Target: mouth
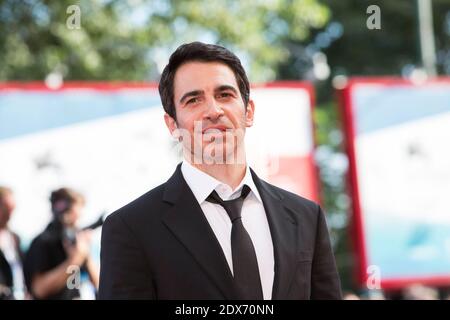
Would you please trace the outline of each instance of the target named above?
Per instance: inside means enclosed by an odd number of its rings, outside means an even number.
[[[222,132],[226,132],[227,128],[228,130],[229,128],[223,125],[218,125],[214,126],[211,126],[206,128],[202,130],[202,134],[208,133],[208,131],[213,130]]]

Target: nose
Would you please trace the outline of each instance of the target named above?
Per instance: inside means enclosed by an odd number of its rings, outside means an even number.
[[[221,117],[224,113],[222,109],[219,104],[218,105],[214,98],[212,98],[207,101],[207,109],[205,112],[205,118],[214,121]]]

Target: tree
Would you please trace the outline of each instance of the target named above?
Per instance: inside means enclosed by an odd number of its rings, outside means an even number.
[[[146,39],[142,39],[137,31],[127,26],[116,11],[112,2],[107,3],[98,1],[80,1],[79,5],[81,9],[81,28],[72,30],[67,27],[66,21],[70,15],[65,10],[74,3],[68,0],[58,1],[50,1],[28,0],[24,1],[4,0],[0,2],[0,58],[3,62],[0,66],[0,79],[7,80],[42,80],[51,72],[61,72],[66,79],[87,80],[110,80],[114,79],[133,80],[140,80],[146,77],[150,65],[146,58],[147,46]]]
[[[335,242],[335,252],[344,289],[355,288],[352,280],[351,273],[354,263],[351,253],[352,249],[348,229],[350,215],[349,200],[346,190],[346,162],[342,142],[341,123],[332,83],[333,77],[337,75],[354,76],[379,76],[383,75],[398,76],[408,76],[413,69],[421,66],[417,32],[416,1],[356,0],[323,0],[331,13],[329,24],[324,28],[312,28],[310,37],[305,40],[285,39],[285,45],[290,51],[289,58],[278,66],[277,78],[282,79],[303,79],[315,82],[318,105],[315,114],[318,147],[316,159],[320,168],[324,206],[329,215],[330,224]],[[433,0],[433,16],[438,62],[438,70],[441,75],[450,75],[450,13],[447,0]],[[315,53],[320,53],[326,56],[326,61],[330,69],[330,77],[321,81],[313,74]],[[370,5],[378,5],[381,11],[381,29],[368,30],[366,23],[369,16],[366,11]]]
[[[67,8],[75,3],[68,0],[53,1],[47,0],[0,0],[0,80],[43,80],[50,72],[59,72],[68,80],[157,80],[165,57],[179,44],[200,39],[225,45],[238,52],[250,71],[250,78],[254,81],[265,81],[276,77],[276,66],[290,55],[283,45],[284,39],[306,40],[311,27],[320,28],[327,22],[330,12],[316,0],[274,1],[228,0],[194,1],[179,0],[129,1],[118,1],[82,0],[76,3],[80,8],[81,29],[70,29],[66,24],[68,17]]]

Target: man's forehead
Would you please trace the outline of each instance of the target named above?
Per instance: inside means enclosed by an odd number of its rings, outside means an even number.
[[[224,63],[216,62],[202,62],[192,61],[194,62],[189,62],[182,65],[176,70],[174,81],[174,93],[180,95],[186,92],[191,91],[209,89],[215,90],[219,89],[223,86],[230,86],[237,89],[238,87],[235,75],[231,68]]]

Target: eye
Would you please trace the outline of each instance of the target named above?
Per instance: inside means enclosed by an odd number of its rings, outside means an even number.
[[[199,98],[197,97],[195,97],[190,99],[185,103],[188,104],[193,104],[198,102],[199,100]]]
[[[233,96],[229,93],[227,92],[223,92],[219,94],[218,97],[221,98],[227,98]]]

